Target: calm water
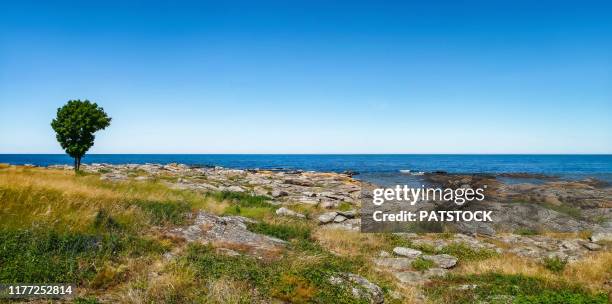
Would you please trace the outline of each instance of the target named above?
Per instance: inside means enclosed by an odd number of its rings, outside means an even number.
[[[399,170],[405,170],[429,172],[439,170],[455,173],[494,173],[515,172],[540,173],[559,176],[563,178],[574,179],[593,177],[612,182],[612,155],[388,155],[273,155],[251,154],[246,155],[230,154],[111,154],[92,154],[84,156],[83,163],[108,163],[113,164],[136,163],[160,163],[164,164],[174,162],[192,165],[211,165],[244,169],[257,168],[266,169],[275,168],[341,172],[348,170],[359,172],[357,177],[378,183],[387,184],[414,182],[418,177],[400,173]],[[72,160],[67,155],[53,154],[0,154],[0,163],[29,164],[44,166],[55,164],[72,164]]]

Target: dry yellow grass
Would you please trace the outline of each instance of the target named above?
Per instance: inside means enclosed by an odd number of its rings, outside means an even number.
[[[97,174],[77,176],[71,171],[10,166],[0,169],[0,216],[3,220],[0,224],[0,228],[17,228],[21,229],[40,226],[49,227],[58,230],[83,231],[87,229],[98,212],[103,209],[123,224],[133,228],[139,227],[145,224],[147,220],[141,209],[133,207],[133,201],[174,202],[189,202],[192,207],[206,209],[219,214],[226,206],[193,192],[173,190],[160,182],[113,182],[100,180]]]
[[[610,291],[610,286],[605,283],[612,279],[612,252],[602,252],[590,255],[579,261],[568,264],[563,272],[559,274],[554,273],[545,268],[543,265],[532,259],[528,259],[511,254],[506,254],[485,260],[461,263],[454,273],[460,274],[481,274],[492,272],[507,274],[518,274],[540,278],[551,281],[562,279],[569,282],[578,283],[594,291],[606,290]]]
[[[358,256],[366,252],[370,254],[378,254],[378,251],[385,247],[385,243],[383,238],[377,234],[363,233],[352,231],[333,229],[325,227],[320,227],[314,234],[314,238],[325,248],[339,255],[348,256]]]

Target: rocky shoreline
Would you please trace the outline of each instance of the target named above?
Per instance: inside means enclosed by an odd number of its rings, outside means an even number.
[[[435,277],[451,272],[462,259],[449,253],[448,249],[463,246],[474,252],[489,252],[493,254],[510,254],[540,262],[555,258],[571,263],[579,261],[596,252],[609,251],[612,240],[612,189],[593,180],[575,181],[560,181],[555,179],[539,184],[504,184],[494,176],[478,175],[454,175],[439,173],[425,176],[430,182],[446,187],[473,187],[488,184],[488,200],[462,206],[466,210],[484,208],[497,211],[494,224],[462,223],[447,227],[452,233],[444,238],[417,233],[395,234],[412,244],[412,248],[399,246],[388,252],[373,253],[372,263],[378,269],[391,273],[399,283],[411,286],[421,286]],[[241,170],[216,167],[191,167],[180,164],[127,164],[123,165],[91,164],[82,166],[83,171],[100,174],[100,179],[115,182],[156,180],[176,189],[186,189],[203,193],[225,191],[245,193],[267,197],[270,203],[276,206],[274,216],[311,223],[320,229],[340,230],[350,232],[360,231],[361,222],[361,201],[368,196],[368,190],[375,186],[353,178],[351,174],[320,172],[253,170]],[[260,259],[286,247],[285,241],[250,232],[246,227],[255,220],[239,216],[219,216],[200,210],[193,215],[193,224],[165,232],[190,242],[218,243],[222,252],[229,255],[240,254],[233,250],[239,247]],[[382,296],[379,288],[362,277],[351,274],[340,274],[329,284],[356,284],[362,286],[354,290],[357,295],[366,289],[367,294],[362,294],[373,303],[381,303]],[[426,260],[433,265],[425,271],[416,270],[414,262]],[[301,214],[299,206],[310,206],[314,213]],[[425,202],[423,208],[441,208],[437,202]],[[575,234],[568,236],[555,237],[551,230]],[[50,166],[49,168],[71,170],[71,166]]]
[[[100,164],[84,164],[82,168],[85,172],[101,173],[101,179],[113,181],[159,179],[173,188],[201,191],[225,191],[246,193],[268,197],[271,203],[283,207],[276,210],[279,216],[305,217],[291,210],[292,205],[309,205],[322,211],[318,217],[319,222],[348,229],[358,230],[360,225],[359,211],[363,199],[367,199],[375,185],[355,179],[352,172],[342,173],[303,171],[263,170],[243,170],[218,167],[193,167],[181,164],[124,164],[120,165]],[[513,232],[519,230],[559,232],[593,231],[596,239],[610,239],[612,231],[612,187],[592,178],[579,181],[562,181],[549,176],[525,174],[499,174],[503,176],[541,178],[547,181],[539,184],[505,184],[494,175],[482,174],[448,174],[444,172],[425,173],[424,180],[433,185],[451,188],[481,187],[485,185],[487,199],[482,202],[475,202],[458,207],[450,206],[464,210],[494,210],[494,223],[459,223],[451,227],[454,231],[474,235],[494,235],[499,232]],[[419,202],[419,208],[433,210],[450,207],[434,202]],[[73,167],[65,165],[49,167],[69,170]]]

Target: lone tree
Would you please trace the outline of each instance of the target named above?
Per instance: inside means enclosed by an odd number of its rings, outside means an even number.
[[[93,146],[95,138],[94,133],[104,129],[110,125],[111,119],[97,103],[92,103],[88,100],[69,100],[67,104],[57,110],[57,117],[51,121],[51,126],[56,133],[56,137],[61,146],[70,157],[74,158],[74,167],[76,172],[80,170],[81,159],[89,149]]]

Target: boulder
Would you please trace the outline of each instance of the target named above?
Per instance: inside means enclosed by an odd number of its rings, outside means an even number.
[[[440,254],[436,255],[423,255],[422,258],[432,261],[439,267],[444,269],[448,269],[454,267],[457,263],[457,258],[453,256],[446,254]]]
[[[279,190],[277,189],[278,190],[273,190],[271,193],[272,197],[276,198],[288,196],[289,194],[289,193],[283,190]]]
[[[344,221],[348,219],[344,216],[342,215],[338,215],[334,218],[334,222],[339,223]]]
[[[305,218],[305,215],[302,214],[289,209],[285,207],[282,207],[276,210],[276,214],[282,216],[286,216],[300,218]]]
[[[404,247],[395,247],[393,250],[393,252],[397,255],[403,256],[411,258],[416,258],[422,255],[422,252],[418,250],[410,248]]]
[[[612,233],[610,232],[594,232],[590,238],[591,241],[594,242],[608,241],[612,242]]]
[[[377,304],[384,303],[384,294],[382,289],[377,285],[371,282],[365,278],[361,276],[355,274],[349,273],[342,273],[330,277],[329,282],[333,285],[346,285],[350,288],[351,292],[355,298],[365,300],[370,303]]]
[[[329,223],[333,221],[337,215],[337,212],[326,212],[328,213],[321,214],[318,218],[320,224],[324,224]]]

